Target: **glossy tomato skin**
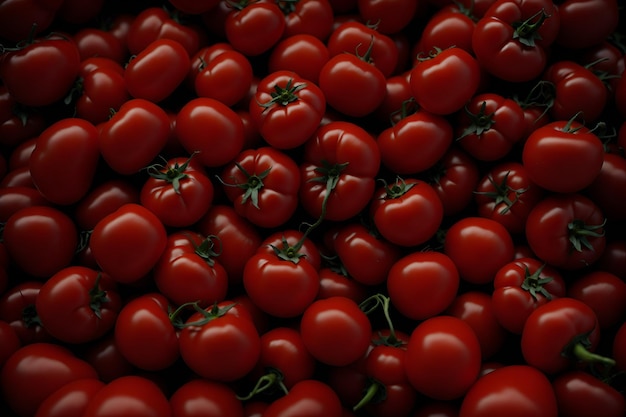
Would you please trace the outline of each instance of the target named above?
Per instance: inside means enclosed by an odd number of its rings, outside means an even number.
[[[139,203],[139,191],[135,185],[129,180],[121,178],[122,179],[112,179],[93,186],[89,191],[76,205],[73,214],[75,220],[78,227],[82,230],[92,230],[98,222],[107,215],[112,213],[126,203]]]
[[[470,325],[457,317],[441,315],[429,318],[419,324],[412,332],[406,349],[405,368],[410,383],[417,391],[433,399],[440,400],[450,400],[460,398],[472,387],[478,377],[481,361],[481,349],[478,339]]]
[[[84,119],[96,125],[107,121],[111,113],[111,109],[118,110],[130,97],[124,79],[124,71],[122,67],[114,61],[109,62],[110,65],[103,64],[93,65],[97,58],[93,57],[81,61],[78,86],[82,80],[82,90],[80,95],[75,102],[76,116]],[[105,58],[99,60],[101,63]]]
[[[609,329],[617,326],[624,321],[624,317],[626,313],[626,283],[614,274],[601,270],[591,271],[579,277],[567,287],[568,296],[582,301],[593,309],[599,324],[602,329]]]
[[[115,211],[101,219],[94,228],[90,238],[90,246],[94,257],[99,266],[115,280],[122,283],[129,283],[136,282],[150,272],[165,249],[167,236],[165,227],[157,217],[145,207],[135,203],[128,203],[123,205]]]
[[[596,413],[609,417],[615,417],[622,416],[626,406],[626,401],[623,395],[613,387],[591,374],[580,370],[573,370],[562,374],[556,377],[552,383],[558,406],[560,416],[565,417],[580,417]]]
[[[614,0],[591,1],[587,0],[568,0],[558,5],[558,10],[560,17],[560,22],[558,34],[556,40],[557,44],[570,48],[583,48],[595,45],[603,41],[611,33],[615,30],[619,22],[618,2]],[[583,34],[577,29],[581,24],[590,29]]]
[[[376,28],[382,33],[391,34],[397,33],[407,26],[417,12],[421,10],[420,3],[407,0],[388,0],[383,2],[368,0],[357,0],[357,6],[360,17],[365,21],[373,22],[378,21]]]
[[[460,280],[457,268],[448,256],[439,252],[425,251],[415,251],[401,258],[393,264],[387,277],[386,284],[391,303],[404,316],[414,320],[423,320],[441,313],[452,303],[456,296]]]
[[[326,384],[323,382],[311,379],[307,379],[299,382],[292,387],[287,395],[271,403],[262,415],[266,417],[342,417],[342,408],[340,400],[336,393]]]
[[[287,38],[296,35],[305,34],[313,36],[321,40],[326,40],[332,31],[334,20],[333,8],[328,0],[299,0],[292,5],[278,3],[285,16],[285,28],[283,34],[283,38]]]
[[[476,17],[471,9],[462,10],[457,4],[449,4],[440,8],[430,17],[425,25],[418,42],[413,48],[425,53],[436,47],[444,49],[455,46],[473,54],[471,42],[472,35],[476,25]]]
[[[495,370],[479,378],[463,398],[459,412],[459,417],[489,416],[504,415],[519,417],[531,415],[539,417],[555,417],[559,415],[556,398],[549,379],[537,369],[527,365],[509,365]],[[504,395],[492,395],[495,388]]]
[[[39,322],[35,306],[37,296],[43,284],[38,281],[25,281],[17,284],[7,290],[0,299],[0,319],[8,323],[13,329],[17,335],[22,345],[41,342],[50,342],[52,338]]]
[[[35,417],[82,417],[91,398],[106,384],[99,379],[91,378],[80,379],[67,383],[47,397],[40,405],[35,413]]]
[[[319,248],[314,240],[307,236],[304,236],[304,232],[294,229],[285,229],[268,235],[261,243],[258,247],[256,253],[272,254],[276,254],[276,249],[288,252],[288,255],[291,255],[290,250],[298,246],[297,251],[300,256],[299,258],[311,264],[315,270],[320,270],[322,263],[322,255]],[[294,259],[297,254],[293,254]]]
[[[137,368],[128,361],[121,353],[116,343],[114,332],[110,332],[102,338],[95,342],[87,346],[84,352],[80,356],[89,363],[97,371],[99,378],[102,382],[109,382],[122,376],[132,374],[137,372]]]
[[[172,409],[172,417],[191,417],[201,415],[208,417],[230,416],[235,417],[244,417],[244,409],[243,404],[237,397],[233,389],[226,384],[203,379],[192,379],[180,385],[170,397],[169,401]]]
[[[77,118],[65,118],[55,123],[42,132],[37,138],[33,151],[29,160],[29,169],[34,184],[46,199],[55,204],[66,205],[78,202],[91,188],[100,157],[100,153],[98,145],[98,130],[94,125],[87,121]]]
[[[626,158],[618,154],[609,153],[605,153],[601,170],[594,180],[584,191],[594,202],[599,205],[608,219],[613,219],[619,221],[625,218],[626,207],[623,200],[614,198],[615,194],[619,194],[626,188]]]
[[[271,49],[282,37],[286,27],[285,16],[277,4],[266,2],[245,2],[241,7],[231,8],[224,21],[224,30],[226,38],[233,47],[247,56],[257,56]]]
[[[194,76],[193,89],[199,97],[207,97],[216,99],[229,106],[235,105],[246,97],[251,86],[252,80],[254,75],[252,66],[247,57],[240,52],[235,50],[229,50],[214,56],[208,57],[203,60]]]
[[[269,71],[274,72],[282,70],[292,71],[298,74],[303,78],[312,82],[318,85],[321,69],[330,57],[326,44],[321,40],[312,35],[306,34],[298,34],[286,38],[280,41],[272,50],[268,59],[268,67]]]

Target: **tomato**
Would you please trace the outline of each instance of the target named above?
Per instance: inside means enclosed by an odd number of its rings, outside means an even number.
[[[538,185],[550,191],[562,193],[577,192],[590,185],[601,170],[604,157],[604,152],[601,140],[585,126],[573,120],[561,120],[552,122],[535,130],[524,142],[522,154],[522,162],[531,180]]]
[[[471,7],[467,8],[460,3],[446,5],[437,10],[427,21],[422,31],[419,39],[414,48],[423,53],[426,53],[436,47],[443,49],[455,46],[460,48],[472,54],[472,37],[476,24],[477,17]]]
[[[180,230],[169,234],[167,245],[153,271],[153,279],[159,291],[175,304],[179,306],[186,303],[197,302],[200,307],[205,308],[225,299],[228,288],[228,278],[226,270],[219,262],[220,241],[214,236],[204,237],[197,233],[190,230]]]
[[[614,274],[600,270],[587,273],[579,277],[567,287],[568,296],[582,301],[593,309],[599,324],[602,329],[608,329],[618,325],[623,322],[626,314],[626,309],[625,305],[626,297],[626,283]]]
[[[386,124],[382,125],[387,127],[390,122],[392,127],[403,119],[416,112],[417,112],[417,107],[410,88],[409,77],[409,71],[403,66],[401,74],[392,75],[386,79],[386,93],[382,102],[374,113],[376,120]],[[395,133],[390,128],[388,133]],[[382,131],[377,135],[382,138]],[[428,145],[424,144],[425,148]]]
[[[317,218],[323,217],[329,220],[345,220],[354,216],[367,206],[375,190],[375,178],[380,166],[380,154],[375,139],[363,128],[351,122],[343,121],[336,121],[320,126],[311,138],[304,144],[304,159],[300,167],[301,176],[300,197],[301,204],[308,213]]]
[[[486,284],[492,282],[498,270],[513,259],[514,249],[512,237],[504,226],[494,220],[469,216],[457,221],[448,228],[445,234],[444,253],[450,257],[457,267],[462,280],[476,284]]]
[[[81,230],[92,230],[99,221],[107,215],[112,213],[126,203],[139,203],[139,190],[127,179],[122,178],[120,179],[113,179],[94,185],[82,199],[77,204],[73,213],[73,217]]]
[[[356,302],[359,303],[366,299],[367,295],[367,290],[366,286],[348,276],[346,272],[342,271],[340,267],[336,268],[330,267],[323,267],[319,270],[320,286],[316,299],[323,299],[338,296],[342,296],[351,299]]]
[[[81,353],[81,357],[89,363],[97,371],[99,378],[102,382],[109,382],[122,376],[135,373],[137,370],[121,353],[116,344],[114,332],[111,332],[100,339],[88,345],[85,350]]]
[[[288,394],[272,402],[263,413],[263,417],[342,417],[342,408],[340,400],[337,395],[328,385],[323,382],[312,379],[308,379],[299,382],[292,387]]]
[[[418,2],[407,0],[389,0],[385,1],[363,0],[358,0],[357,5],[359,14],[363,21],[368,21],[374,23],[377,30],[382,33],[387,34],[391,34],[399,32],[409,24],[420,8]]]
[[[323,65],[327,62],[330,57],[326,44],[321,40],[312,35],[306,34],[297,34],[288,37],[282,40],[273,47],[268,58],[268,69],[271,73],[279,71],[291,71],[296,73],[305,80],[309,80],[317,85],[319,82],[319,76]]]
[[[596,363],[610,367],[614,364],[614,360],[593,353],[598,345],[600,338],[600,329],[597,318],[592,308],[581,301],[570,297],[561,297],[553,300],[535,309],[527,318],[521,337],[521,347],[524,360],[530,365],[547,374],[553,375],[570,369],[579,363],[586,364]]]
[[[560,18],[560,23],[556,43],[561,46],[574,49],[587,47],[595,45],[601,42],[618,27],[619,19],[619,8],[617,0],[568,0],[558,4],[558,11]],[[580,30],[581,26],[585,30]]]
[[[194,79],[193,86],[194,90],[199,97],[207,97],[216,99],[229,106],[235,105],[246,97],[251,86],[253,77],[253,69],[251,64],[247,57],[240,52],[235,50],[228,50],[213,56],[206,57],[196,54],[196,57],[202,59],[201,63],[194,74],[193,79]],[[200,50],[208,51],[211,47],[208,47]]]
[[[556,398],[549,379],[542,373],[531,366],[520,364],[503,366],[478,379],[463,398],[459,412],[459,417],[470,417],[504,415],[519,417],[531,415],[539,417],[556,417],[560,415],[558,410]],[[495,389],[501,395],[494,395]]]
[[[140,194],[141,204],[155,214],[164,225],[176,227],[188,227],[200,220],[206,213],[213,202],[214,188],[212,183],[200,162],[196,162],[192,156],[188,158],[182,157],[167,159],[164,164],[158,164],[152,165],[147,168],[150,177],[142,186]]]
[[[606,239],[604,230],[605,218],[598,206],[586,197],[580,194],[554,194],[546,197],[536,204],[529,214],[526,225],[526,238],[531,249],[539,259],[553,266],[572,270],[584,268],[592,264],[600,258],[606,244]]]
[[[15,329],[6,321],[0,319],[0,336],[4,342],[0,348],[0,368],[4,365],[8,358],[14,354],[22,345],[22,343]]]
[[[574,370],[560,375],[556,377],[552,384],[556,397],[560,416],[565,417],[580,417],[600,412],[603,416],[612,417],[622,416],[626,406],[626,401],[621,393],[595,376],[583,371],[578,371]]]
[[[405,371],[412,386],[420,393],[437,400],[450,400],[461,398],[474,384],[479,374],[481,361],[481,350],[479,341],[471,326],[459,318],[452,316],[442,316],[429,317],[416,326],[412,332],[406,348],[405,365]]]
[[[423,172],[433,167],[437,162],[441,160],[450,147],[453,141],[453,128],[449,121],[442,117],[428,112],[419,110],[402,118],[392,126],[385,129],[377,136],[377,141],[380,151],[383,165],[394,173],[401,175],[409,175]]]
[[[191,417],[201,415],[208,417],[219,417],[223,416],[244,417],[244,410],[242,402],[238,399],[234,391],[227,384],[201,379],[192,379],[182,384],[169,398],[170,405],[172,409],[172,417]]]
[[[170,319],[170,307],[169,302],[163,294],[147,292],[127,302],[120,311],[114,327],[115,343],[121,354],[128,362],[140,369],[153,371],[165,369],[173,364],[179,357],[179,345],[177,331]]]
[[[608,219],[621,220],[625,219],[625,211],[624,200],[614,198],[615,193],[620,193],[626,186],[626,158],[616,154],[605,153],[601,170],[590,185],[584,190],[586,195],[590,197],[596,204],[598,204]]]
[[[74,42],[62,36],[30,40],[24,47],[5,53],[0,63],[0,76],[9,93],[19,103],[29,106],[46,106],[62,100],[70,90],[78,74],[80,61],[80,55]],[[46,71],[41,70],[46,67]]]
[[[252,371],[260,356],[260,338],[256,328],[250,316],[242,313],[234,307],[233,303],[229,301],[224,301],[218,304],[203,310],[199,309],[186,320],[181,329],[179,339],[181,356],[186,365],[199,376],[218,382],[231,382],[243,377]]]
[[[386,285],[392,305],[404,316],[414,320],[423,320],[441,313],[450,305],[456,296],[460,281],[457,269],[451,259],[446,255],[438,252],[426,251],[418,251],[406,255],[394,263],[387,276]]]
[[[220,101],[211,98],[199,97],[190,100],[180,109],[176,116],[175,133],[183,147],[191,154],[198,152],[197,156],[198,160],[208,167],[217,167],[225,165],[236,157],[242,150],[244,142],[244,129],[242,120],[235,111]],[[212,132],[207,136],[205,132]]]
[[[478,89],[481,77],[479,64],[471,54],[457,46],[442,50],[438,48],[418,56],[417,60],[410,72],[410,86],[416,101],[423,110],[439,115],[448,115],[460,110],[474,96]]]
[[[626,326],[623,322],[616,331],[613,341],[610,348],[614,358],[616,362],[616,369],[619,371],[623,371],[626,367],[626,356],[623,348],[626,342]]]
[[[333,10],[328,0],[298,0],[294,1],[280,2],[277,3],[283,12],[285,17],[285,28],[283,34],[283,38],[287,38],[296,35],[305,34],[313,36],[321,40],[326,40],[332,31],[334,19]]]
[[[299,259],[304,260],[312,265],[315,270],[319,270],[322,262],[322,255],[315,241],[310,238],[309,233],[294,229],[283,229],[267,236],[259,245],[256,253],[269,254],[275,254],[279,253],[280,259]],[[284,254],[279,252],[285,252]]]
[[[19,210],[27,207],[52,205],[36,188],[21,186],[15,187],[6,187],[0,188],[0,222],[5,223],[9,217]]]
[[[477,205],[478,214],[482,217],[493,219],[504,225],[512,235],[518,235],[524,232],[526,221],[530,210],[540,201],[544,194],[542,189],[530,180],[525,168],[521,163],[511,161],[499,163],[491,168],[482,178],[476,187],[474,200]]]
[[[602,254],[596,265],[599,270],[608,272],[614,274],[624,281],[626,271],[623,267],[626,263],[626,241],[619,239],[609,239],[605,245],[605,249]]]
[[[39,406],[34,416],[37,417],[82,417],[90,399],[106,384],[98,379],[91,378],[89,379],[80,379],[67,383],[47,397]]]
[[[443,206],[437,194],[429,184],[414,178],[404,179],[398,177],[392,185],[384,185],[375,191],[370,208],[370,214],[377,230],[383,238],[394,244],[408,247],[423,244],[435,236],[443,220]]]
[[[90,246],[94,257],[99,266],[116,281],[123,283],[129,283],[136,282],[150,272],[165,249],[167,237],[165,227],[156,216],[146,208],[135,203],[127,203],[103,218],[96,224],[90,238]]]
[[[145,99],[157,103],[169,97],[185,79],[190,65],[190,58],[188,52],[182,44],[174,40],[168,39],[157,39],[149,44],[132,58],[125,68],[124,77],[127,89],[132,97]]]
[[[57,344],[45,343],[34,343],[22,347],[13,354],[5,363],[0,373],[0,384],[4,400],[14,413],[21,417],[33,416],[42,402],[49,396],[66,384],[77,380],[98,378],[96,371],[86,362],[78,358],[69,350]]]
[[[122,42],[112,33],[104,28],[84,27],[75,32],[72,37],[78,49],[82,61],[91,57],[101,57],[110,59],[120,64],[124,62],[127,54],[126,45]]]
[[[481,161],[493,161],[502,159],[507,156],[517,142],[523,138],[526,128],[524,113],[520,105],[515,101],[494,93],[477,94],[467,103],[463,112],[459,113],[458,122],[456,129],[457,138],[462,148],[475,158]]]
[[[43,113],[22,105],[17,102],[4,85],[0,86],[0,145],[12,148],[14,153],[17,147],[37,136],[48,126],[44,117]]]
[[[134,174],[144,168],[156,157],[167,142],[170,132],[170,122],[166,111],[158,105],[142,98],[135,98],[127,101],[105,122],[100,126],[99,144],[102,157],[109,167],[119,174],[126,175]]]
[[[33,206],[20,209],[8,218],[3,231],[3,241],[12,261],[23,271],[39,279],[46,279],[64,267],[71,263],[78,244],[78,235],[76,226],[71,218],[60,209],[48,206]],[[37,253],[37,262],[33,262],[33,253]]]
[[[0,37],[16,42],[20,41],[28,37],[33,30],[37,34],[45,31],[53,22],[57,12],[62,5],[63,0],[20,0],[16,1],[5,1],[0,4]],[[37,24],[34,28],[32,24]]]
[[[364,355],[368,348],[371,334],[371,325],[367,316],[353,300],[343,297],[331,297],[313,302],[304,312],[300,321],[300,332],[304,343],[307,349],[316,360],[332,366],[345,366],[355,361]]]
[[[231,9],[223,22],[225,35],[228,42],[237,50],[248,56],[257,56],[269,50],[282,38],[286,25],[285,17],[282,11],[276,3],[270,2],[261,2],[245,0],[238,2],[234,2],[229,5]]]
[[[498,322],[506,329],[515,334],[521,334],[524,324],[530,313],[540,306],[552,300],[566,295],[566,288],[564,279],[558,270],[544,264],[535,258],[524,257],[512,261],[506,264],[497,272],[493,283],[492,302],[495,316]]]
[[[8,323],[13,328],[19,339],[22,345],[40,342],[49,342],[52,338],[42,326],[36,311],[35,304],[37,296],[43,284],[37,281],[26,281],[15,285],[7,290],[0,299],[0,320]]]
[[[158,417],[169,417],[173,414],[167,398],[156,383],[145,377],[134,375],[127,375],[119,378],[108,383],[94,394],[88,403],[83,416],[86,417],[113,417],[125,413],[133,415],[138,415]]]
[[[483,17],[478,20],[472,36],[472,48],[480,65],[491,74],[503,80],[511,82],[522,82],[529,81],[539,76],[545,68],[547,63],[547,50],[556,39],[560,26],[560,15],[558,11],[558,7],[548,0],[497,0],[489,8]]]

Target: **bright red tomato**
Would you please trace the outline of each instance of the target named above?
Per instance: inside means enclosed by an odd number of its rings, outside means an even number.
[[[282,11],[275,2],[253,1],[245,0],[241,2],[229,4],[230,10],[223,23],[226,38],[233,47],[247,56],[257,56],[269,50],[282,38],[286,25],[285,17]]]
[[[292,387],[287,395],[272,402],[263,413],[264,417],[342,417],[342,406],[339,397],[328,385],[323,382],[312,379],[308,379],[299,382]]]
[[[112,213],[126,203],[139,203],[139,191],[135,185],[128,179],[122,178],[120,179],[112,179],[93,186],[86,195],[77,204],[73,213],[73,217],[81,230],[92,230],[99,221],[107,215]]]
[[[375,26],[378,31],[385,34],[394,34],[399,32],[409,24],[420,8],[419,6],[420,2],[408,0],[388,0],[384,1],[368,0],[357,0],[358,12],[363,21],[375,23]]]
[[[415,44],[414,48],[423,53],[430,51],[437,47],[444,49],[451,47],[458,47],[470,53],[473,53],[471,41],[477,18],[472,9],[464,7],[461,2],[440,7],[427,21],[421,33],[418,43]]]
[[[92,398],[99,390],[105,386],[105,383],[98,379],[91,378],[80,379],[67,383],[47,397],[40,405],[34,415],[36,417],[82,417],[88,404]]]
[[[224,51],[214,56],[204,56],[201,51],[209,51],[211,47],[207,47],[199,50],[200,55],[196,54],[196,59],[203,59],[193,77],[194,80],[193,85],[194,90],[199,97],[207,97],[216,99],[229,106],[233,106],[246,98],[251,87],[252,81],[254,75],[252,65],[246,56],[240,52],[235,50]]]
[[[318,84],[321,70],[330,57],[326,44],[321,40],[312,35],[306,34],[296,34],[282,40],[272,49],[268,58],[268,69],[271,73],[284,70],[294,72],[306,80],[310,80],[313,83]]]
[[[334,17],[333,10],[329,0],[297,0],[285,2],[277,2],[283,12],[285,17],[285,26],[283,38],[287,38],[296,35],[307,34],[315,37],[321,40],[326,40],[331,32],[333,27]]]

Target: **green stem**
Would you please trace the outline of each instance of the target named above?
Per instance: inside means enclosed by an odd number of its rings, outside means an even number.
[[[236,395],[240,401],[246,401],[251,399],[255,396],[262,393],[266,392],[271,389],[277,387],[286,395],[288,391],[287,387],[284,385],[282,373],[279,371],[274,369],[270,369],[267,373],[261,376],[257,381],[255,385],[252,389],[247,395],[243,396]]]
[[[615,366],[616,362],[614,359],[597,354],[589,351],[584,345],[584,344],[579,342],[574,345],[572,352],[576,358],[585,363],[599,363],[609,367]]]
[[[364,396],[360,400],[353,408],[355,412],[361,409],[368,404],[372,403],[373,400],[380,395],[379,391],[385,387],[376,381],[372,381],[365,392]]]

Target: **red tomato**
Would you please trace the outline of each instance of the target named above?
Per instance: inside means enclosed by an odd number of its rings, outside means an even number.
[[[0,88],[0,145],[13,149],[12,153],[22,144],[39,135],[48,125],[42,113],[19,104],[3,84]]]
[[[406,349],[405,364],[405,370],[410,383],[418,392],[437,400],[450,400],[461,398],[474,384],[479,375],[481,360],[481,348],[478,339],[471,326],[459,318],[452,316],[442,316],[429,317],[416,326],[412,332]]]
[[[38,34],[45,31],[53,22],[57,12],[62,5],[63,0],[20,0],[16,1],[5,1],[0,4],[0,36],[15,42],[18,42],[28,37],[30,33]]]
[[[336,393],[326,384],[323,382],[311,379],[307,379],[299,382],[290,389],[288,394],[272,402],[263,413],[263,417],[285,417],[289,416],[314,417],[342,417],[342,408],[340,400]]]
[[[114,64],[112,60],[109,65],[105,64],[99,64],[92,68],[92,65],[97,58],[89,58],[82,61],[79,74],[80,77],[75,87],[80,95],[75,99],[76,116],[85,119],[94,124],[105,123],[111,115],[111,109],[118,110],[130,98],[124,78],[124,71],[120,64]],[[98,61],[102,62],[106,58],[102,58]]]
[[[132,182],[127,179],[122,178],[120,179],[112,179],[93,186],[87,194],[76,205],[73,217],[81,230],[92,230],[99,221],[107,215],[112,213],[126,203],[139,203],[139,191]]]
[[[407,26],[416,14],[420,7],[418,6],[419,2],[408,0],[388,0],[384,1],[368,0],[358,0],[357,3],[359,15],[365,21],[375,23],[376,29],[382,33],[387,34],[397,33]]]
[[[52,338],[42,326],[38,317],[35,306],[37,296],[43,283],[35,281],[26,281],[15,285],[6,291],[0,299],[0,320],[6,322],[13,328],[19,339],[22,345],[40,342],[49,342]]]
[[[505,416],[519,417],[531,415],[539,417],[556,417],[560,415],[558,410],[556,398],[549,379],[541,372],[531,366],[523,365],[508,365],[493,371],[479,378],[463,398],[459,412],[459,417],[494,416]],[[493,395],[495,389],[501,395]]]
[[[77,118],[65,118],[53,124],[42,132],[37,139],[29,161],[29,168],[34,184],[46,199],[55,204],[66,205],[76,203],[85,196],[91,187],[97,170],[100,153],[98,145],[98,131],[94,125],[87,121]]]
[[[626,283],[614,274],[607,272],[598,270],[589,272],[579,277],[567,287],[567,292],[568,296],[582,301],[594,310],[599,324],[602,329],[608,329],[623,323],[626,316]]]
[[[321,70],[330,57],[326,44],[321,40],[312,35],[306,34],[296,34],[282,40],[272,49],[268,58],[268,69],[271,73],[284,70],[294,72],[306,80],[310,80],[313,83],[318,84]]]
[[[43,401],[56,391],[71,382],[83,379],[98,379],[97,373],[88,363],[78,358],[69,350],[57,344],[45,343],[34,343],[22,347],[13,354],[6,362],[0,372],[0,385],[4,399],[13,412],[21,417],[33,416]]]
[[[78,50],[82,61],[91,57],[101,57],[110,59],[120,64],[124,63],[127,54],[126,45],[122,42],[111,32],[103,28],[87,27],[82,27],[74,33],[72,38],[76,44]]]
[[[418,43],[416,43],[414,49],[418,49],[419,52],[426,53],[437,47],[444,49],[452,47],[458,47],[472,54],[472,37],[476,24],[477,17],[471,8],[466,8],[460,3],[446,5],[437,10],[427,21],[421,33]]]
[[[617,0],[568,0],[558,4],[558,13],[560,17],[560,24],[556,41],[558,45],[575,49],[589,47],[600,43],[604,40],[618,27],[619,21],[619,6]],[[589,30],[581,31],[580,29],[582,23],[585,27],[589,25]]]
[[[591,198],[602,210],[608,219],[620,221],[626,219],[626,205],[623,199],[614,197],[620,195],[626,188],[626,158],[617,154],[605,153],[601,170],[592,183],[585,189],[585,194]]]
[[[136,173],[148,165],[156,157],[167,142],[170,132],[170,120],[165,110],[153,102],[140,98],[135,98],[125,102],[118,111],[113,114],[110,119],[101,125],[99,138],[100,152],[105,162],[116,172],[123,175],[128,175]]]
[[[486,284],[492,282],[498,270],[513,259],[514,251],[513,239],[505,227],[494,220],[478,217],[464,217],[453,224],[445,233],[444,253],[450,257],[457,267],[462,280],[476,284]]]
[[[94,257],[99,266],[116,281],[123,283],[129,283],[136,282],[150,272],[165,249],[167,236],[165,227],[153,213],[143,206],[133,203],[128,203],[123,205],[115,211],[101,219],[94,228],[90,238],[90,246]]]
[[[207,97],[216,99],[231,107],[246,98],[252,83],[253,75],[253,69],[251,64],[247,57],[240,52],[235,50],[229,50],[211,57],[204,58],[193,77],[194,81],[193,86],[194,90],[199,97]]]
[[[351,299],[356,302],[359,303],[367,298],[367,287],[353,279],[340,269],[336,269],[332,267],[323,267],[319,270],[320,286],[316,299],[323,299],[338,296],[342,296]]]
[[[6,321],[0,319],[0,337],[3,342],[0,348],[0,368],[4,365],[8,358],[14,354],[22,345],[22,343],[15,329]]]
[[[92,397],[106,384],[98,379],[90,378],[88,379],[80,379],[67,383],[47,397],[40,405],[34,415],[36,417],[82,417],[85,410]]]
[[[386,284],[391,302],[396,309],[404,316],[414,320],[423,320],[441,314],[452,302],[456,296],[460,281],[459,274],[455,265],[448,256],[439,252],[424,251],[410,253],[394,263],[388,274]]]
[[[81,357],[91,364],[97,372],[101,381],[105,382],[109,382],[122,376],[129,375],[137,372],[137,368],[128,361],[121,353],[116,343],[114,332],[110,332],[102,338],[95,342],[90,344],[86,347],[85,351],[81,353]]]
[[[296,35],[305,34],[313,36],[321,40],[326,40],[332,30],[334,19],[333,10],[329,0],[298,0],[289,2],[277,2],[283,12],[285,17],[285,27],[283,37],[286,38]]]
[[[226,384],[203,379],[192,379],[185,382],[171,395],[169,400],[172,411],[172,417],[191,417],[201,415],[207,417],[221,417],[225,416],[234,417],[244,417],[244,408],[242,403],[237,397],[233,389]]]
[[[611,348],[612,355],[616,362],[616,368],[620,371],[624,371],[626,368],[626,355],[625,351],[624,346],[626,346],[626,324],[622,323],[616,331]]]
[[[622,417],[626,407],[626,401],[623,395],[616,389],[595,376],[589,373],[582,371],[575,370],[558,375],[552,383],[557,402],[560,417],[581,417],[596,414],[608,417]]]
[[[282,37],[286,26],[285,17],[282,11],[276,3],[271,2],[261,2],[245,0],[239,3],[235,3],[231,4],[231,10],[226,16],[224,22],[224,30],[226,38],[231,45],[237,50],[248,56],[257,56],[271,49]]]
[[[423,110],[439,115],[449,115],[461,109],[475,94],[479,86],[481,76],[479,64],[471,54],[457,46],[443,50],[438,48],[425,54],[419,55],[417,61],[410,72],[410,86],[416,101]]]
[[[300,332],[305,345],[314,358],[322,363],[334,366],[345,366],[355,361],[364,355],[368,348],[372,331],[369,319],[353,300],[343,297],[330,297],[330,298],[314,301],[303,313],[300,323]]]
[[[316,270],[320,269],[322,261],[322,256],[316,242],[309,238],[309,234],[295,229],[284,229],[271,234],[264,239],[259,246],[256,253],[277,254],[277,250],[284,253],[280,254],[281,259],[299,259],[304,260],[311,264]]]

